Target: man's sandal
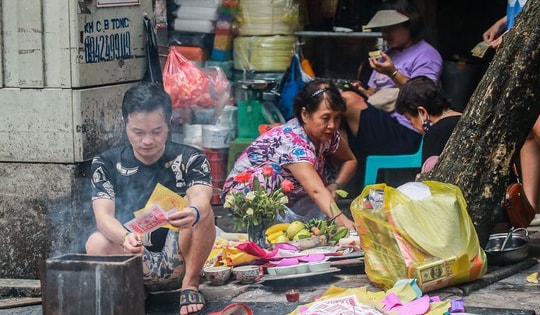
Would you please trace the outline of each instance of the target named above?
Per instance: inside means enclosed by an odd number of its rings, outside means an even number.
[[[194,305],[201,304],[203,305],[202,309],[199,310],[195,312],[188,313],[189,315],[193,315],[204,314],[207,305],[204,297],[202,293],[196,290],[190,289],[186,289],[181,291],[180,296],[180,310],[182,307],[186,307],[190,305]]]

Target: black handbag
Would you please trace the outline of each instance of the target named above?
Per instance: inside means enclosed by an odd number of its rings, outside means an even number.
[[[156,35],[154,31],[153,24],[151,20],[148,16],[143,16],[144,27],[145,31],[147,40],[146,45],[146,69],[142,81],[147,82],[158,83],[163,84],[162,73],[161,65],[159,59],[159,54]]]

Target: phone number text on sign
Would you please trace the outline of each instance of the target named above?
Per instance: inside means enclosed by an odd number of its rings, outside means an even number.
[[[115,18],[86,22],[84,25],[84,59],[86,63],[95,63],[115,60],[132,58],[131,41],[131,35],[129,29],[130,22],[128,18]]]

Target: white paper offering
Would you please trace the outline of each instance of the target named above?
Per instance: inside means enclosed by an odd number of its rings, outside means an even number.
[[[124,224],[127,229],[132,232],[136,233],[140,235],[144,233],[149,233],[169,223],[167,219],[168,215],[177,211],[177,209],[173,208],[167,211],[162,208],[159,204],[160,203],[156,203],[149,207],[142,213],[140,215]]]
[[[359,302],[355,295],[350,295],[352,296],[347,296],[334,298],[320,301],[313,303],[310,308],[301,314],[313,315],[318,314],[336,315],[341,314],[373,315],[384,315],[377,310],[370,307],[364,305]]]

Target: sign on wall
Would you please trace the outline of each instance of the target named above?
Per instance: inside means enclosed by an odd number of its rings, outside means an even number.
[[[140,0],[98,0],[97,3],[97,7],[102,7],[119,6],[138,5],[140,4]]]
[[[132,21],[127,17],[115,17],[113,18],[106,18],[95,20],[85,22],[83,35],[84,51],[84,59],[85,63],[96,63],[124,59],[128,59],[133,57],[131,39]]]

